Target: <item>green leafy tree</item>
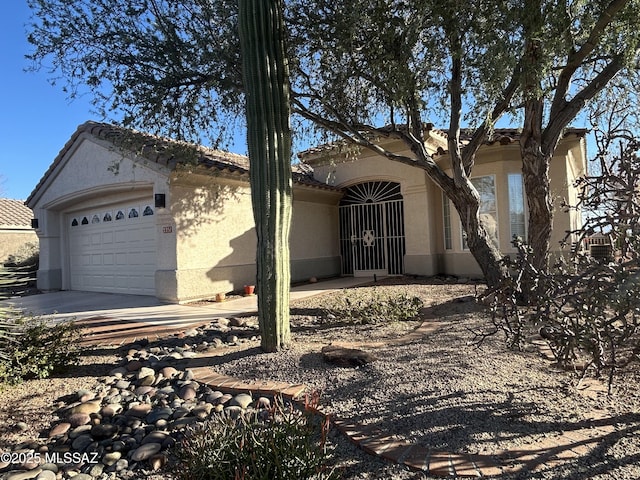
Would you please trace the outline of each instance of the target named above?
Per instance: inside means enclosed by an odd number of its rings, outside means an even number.
[[[521,149],[529,213],[528,239],[539,269],[546,269],[553,216],[553,201],[549,187],[549,162],[567,126],[617,77],[623,77],[635,68],[640,8],[636,0],[610,0],[553,2],[549,0],[439,1],[364,0],[356,4],[345,0],[287,0],[283,6],[287,27],[292,109],[302,129],[310,125],[327,134],[326,140],[342,139],[353,145],[370,149],[389,159],[422,169],[445,192],[459,213],[469,248],[490,284],[496,284],[508,274],[480,217],[480,197],[470,180],[477,152],[500,118],[509,114],[522,121]],[[72,95],[85,84],[94,90],[98,107],[121,113],[124,123],[158,130],[178,138],[197,137],[200,132],[214,132],[211,125],[218,125],[212,140],[218,140],[244,106],[244,85],[240,69],[242,58],[237,31],[238,13],[236,3],[210,0],[29,0],[35,15],[29,39],[37,49],[31,56],[36,65],[49,60],[54,73],[65,79]],[[425,145],[431,132],[424,126],[434,121],[448,126],[449,175],[429,154]],[[404,144],[406,155],[385,147],[385,138]],[[470,128],[470,141],[461,143],[461,128]]]
[[[596,154],[589,165],[594,173],[579,177],[575,185],[579,193],[575,205],[564,204],[564,209],[577,209],[590,212],[580,229],[566,233],[576,239],[575,248],[567,249],[567,258],[561,257],[546,272],[536,273],[539,286],[537,290],[538,301],[532,305],[524,305],[518,300],[527,287],[522,281],[525,272],[535,272],[531,252],[525,245],[518,245],[518,255],[512,260],[511,269],[522,273],[488,294],[495,330],[476,333],[480,341],[502,329],[510,347],[522,348],[535,329],[547,341],[556,360],[566,368],[572,368],[583,376],[590,374],[598,376],[608,371],[610,391],[616,373],[625,374],[632,372],[629,366],[640,361],[640,235],[640,140],[629,126],[637,125],[636,113],[620,106],[620,99],[611,99],[606,118],[599,114],[594,118]]]
[[[517,40],[510,34],[517,26],[508,2],[442,2],[427,0],[404,2],[390,0],[358,2],[358,8],[351,8],[347,1],[299,0],[291,4],[293,40],[297,42],[294,56],[298,61],[294,84],[293,111],[317,125],[360,147],[368,148],[391,160],[423,169],[451,200],[459,214],[469,247],[489,283],[494,284],[508,274],[500,262],[501,256],[480,218],[480,197],[470,178],[477,151],[499,118],[509,111],[518,88],[519,64],[516,57],[507,53],[518,49]],[[448,174],[431,156],[426,147],[430,132],[425,126],[435,117],[448,125],[448,152],[452,174]],[[477,126],[468,143],[461,144],[461,131],[465,107]],[[384,139],[400,141],[409,153],[400,155],[397,148],[384,148]]]
[[[640,4],[633,0],[603,0],[592,2],[549,2],[538,0],[525,0],[522,5],[523,71],[520,79],[522,99],[523,123],[521,139],[521,152],[523,160],[523,177],[527,194],[529,211],[528,242],[532,249],[531,263],[536,271],[545,270],[547,266],[554,205],[549,186],[549,164],[565,128],[600,95],[611,95],[614,77],[633,78],[638,61]],[[636,92],[626,88],[622,93],[629,102],[635,101]]]
[[[621,0],[551,2],[544,0],[496,1],[486,2],[430,1],[404,2],[389,0],[359,2],[357,9],[350,8],[347,1],[298,0],[294,18],[298,18],[300,70],[309,69],[303,74],[294,74],[294,111],[353,143],[369,148],[392,160],[422,168],[449,197],[459,213],[470,250],[492,286],[507,274],[500,264],[501,255],[490,240],[479,217],[479,196],[469,179],[478,149],[503,114],[522,122],[521,147],[524,180],[528,205],[528,238],[537,272],[547,268],[554,203],[550,189],[549,164],[566,128],[599,96],[606,95],[615,77],[627,78],[634,74],[638,59],[639,5],[637,1]],[[435,119],[448,126],[450,176],[432,160],[425,148],[424,124]],[[410,154],[382,148],[380,138],[400,139]],[[459,141],[462,124],[470,129],[470,141],[464,145]],[[629,87],[624,94],[636,96]]]

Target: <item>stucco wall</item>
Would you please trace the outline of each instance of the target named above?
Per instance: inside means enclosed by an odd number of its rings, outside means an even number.
[[[167,208],[155,208],[154,220],[156,224],[156,259],[155,284],[157,297],[171,301],[182,301],[213,296],[218,293],[242,289],[243,285],[255,283],[256,241],[249,186],[246,178],[211,176],[210,171],[202,172],[179,168],[173,172],[153,162],[126,156],[107,142],[83,134],[56,160],[55,167],[31,200],[30,205],[39,221],[38,235],[41,246],[41,258],[38,285],[42,290],[70,289],[70,270],[67,232],[70,214],[134,200],[153,205],[153,194],[166,194]],[[296,185],[294,189],[295,204],[292,231],[292,264],[293,280],[339,274],[339,254],[337,250],[337,203],[340,193]]]
[[[155,193],[164,193],[167,189],[167,169],[152,162],[135,162],[107,143],[84,135],[75,147],[67,152],[55,172],[50,175],[45,186],[31,202],[35,202],[35,208],[49,207],[58,210],[70,203],[75,203],[78,198],[99,197],[110,186],[118,186],[121,190],[128,187],[132,190],[143,184],[154,186]],[[39,224],[41,229],[46,229],[46,225]]]
[[[564,212],[561,203],[563,199],[571,201],[575,199],[576,190],[572,188],[574,180],[584,173],[583,163],[582,143],[576,140],[560,145],[550,164],[551,192],[555,206],[550,250],[553,255],[562,252],[560,242],[564,237],[567,230],[580,224],[579,214],[575,212]],[[495,179],[496,197],[498,216],[498,232],[500,251],[506,254],[514,253],[515,249],[512,245],[509,211],[508,174],[521,174],[522,166],[518,142],[508,145],[496,145],[483,148],[478,154],[471,178],[487,175],[493,175]],[[470,253],[462,248],[462,233],[459,217],[452,203],[450,203],[452,250],[445,250],[442,239],[442,272],[460,276],[481,277],[481,271]],[[440,237],[444,238],[444,226],[442,218],[438,221],[441,231]],[[568,144],[573,147],[570,152],[567,148]],[[442,210],[441,194],[439,210]]]
[[[167,277],[164,282],[171,286],[170,278],[173,274],[176,287],[174,292],[164,290],[163,284],[157,286],[157,296],[173,301],[183,301],[214,296],[218,293],[241,289],[244,284],[255,283],[255,262],[256,242],[249,187],[246,183],[230,181],[199,175],[182,176],[173,174],[170,192],[170,210],[175,227],[176,269],[159,271],[157,277]]]
[[[509,213],[509,199],[508,174],[521,174],[522,165],[519,154],[519,145],[495,146],[486,148],[478,154],[471,178],[487,176],[492,176],[494,180],[496,199],[498,236],[499,248],[504,252],[513,252],[514,250],[511,244],[511,233]],[[468,253],[468,250],[463,249],[462,230],[459,216],[452,202],[450,201],[452,250],[444,250],[444,254],[461,253]],[[444,238],[444,229],[443,220],[439,221],[440,238]],[[439,199],[440,205],[439,209],[442,210],[442,193]],[[446,170],[447,174],[452,175],[451,170]]]
[[[566,201],[569,205],[577,206],[579,190],[574,187],[575,181],[580,177],[586,175],[586,162],[584,148],[584,139],[582,142],[566,143],[561,143],[551,164],[550,173],[552,181],[552,191],[556,208],[554,212],[554,227],[551,240],[551,251],[556,254],[561,252],[560,243],[565,237],[567,230],[573,231],[581,227],[582,221],[580,212],[573,209],[566,211],[562,207],[562,202]]]
[[[256,284],[256,251],[257,245],[249,185],[242,181],[197,175],[186,176],[178,174],[173,176],[170,199],[170,210],[175,228],[176,268],[159,268],[156,277],[158,296],[166,300],[182,302],[195,299],[210,298],[219,293],[241,290],[245,284]],[[305,280],[313,276],[320,278],[340,274],[338,243],[337,193],[297,186],[294,189],[294,199],[290,241],[291,253],[292,281]]]
[[[461,224],[454,206],[450,203],[452,249],[446,250],[444,244],[444,226],[442,192],[426,175],[423,170],[379,157],[367,151],[363,151],[358,159],[343,161],[339,158],[319,157],[312,159],[316,178],[336,186],[347,187],[356,183],[379,180],[400,182],[404,203],[406,245],[405,272],[410,274],[431,275],[438,273],[475,277],[481,276],[481,270],[468,250],[463,249]],[[495,181],[498,238],[501,251],[505,253],[513,253],[509,208],[508,174],[521,174],[522,166],[518,141],[507,145],[498,143],[483,146],[477,155],[472,177],[493,176]],[[561,199],[575,199],[575,191],[571,186],[575,178],[584,172],[584,140],[571,138],[561,143],[551,163],[551,187],[556,206],[552,238],[552,251],[559,251],[559,241],[564,237],[566,230],[580,224],[580,216],[576,212],[565,213],[560,207]],[[390,150],[405,153],[401,144],[387,146]],[[442,167],[450,174],[448,159],[444,158],[440,160]]]
[[[0,264],[4,263],[8,258],[9,256],[17,254],[25,245],[29,243],[37,245],[38,243],[38,238],[34,230],[6,229],[0,228]]]
[[[152,162],[135,162],[107,143],[83,133],[73,146],[59,160],[57,167],[49,176],[29,204],[39,222],[39,227],[37,232],[40,244],[40,267],[38,273],[38,288],[44,290],[69,289],[69,260],[68,243],[66,238],[67,216],[70,212],[133,199],[143,199],[148,202],[153,202],[153,193],[166,193],[168,189],[166,169]]]
[[[406,251],[404,262],[406,274],[431,275],[438,273],[438,253],[436,240],[441,230],[438,220],[438,207],[433,203],[439,190],[421,169],[391,161],[364,150],[358,159],[335,164],[328,161],[314,164],[314,174],[316,178],[342,188],[359,183],[373,181],[388,181],[400,183],[404,206],[405,245]]]
[[[303,200],[298,200],[297,197],[308,198],[294,191],[294,198],[291,233],[290,237],[291,259],[291,275],[294,282],[307,280],[312,277],[320,278],[340,275],[339,227],[338,216],[338,207],[339,195],[319,191],[311,192],[315,201]]]

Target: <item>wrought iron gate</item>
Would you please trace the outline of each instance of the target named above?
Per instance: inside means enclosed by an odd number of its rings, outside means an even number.
[[[404,261],[405,248],[403,202],[399,184],[392,182],[368,182],[355,185],[347,189],[340,206],[340,239],[343,274],[352,274],[356,276],[399,274],[404,272]]]

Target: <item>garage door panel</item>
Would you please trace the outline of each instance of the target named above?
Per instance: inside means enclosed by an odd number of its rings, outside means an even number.
[[[68,218],[68,235],[70,250],[70,272],[71,290],[81,290],[155,295],[156,245],[156,227],[152,207],[145,207],[153,214],[144,216],[127,216],[130,211],[141,212],[140,207],[129,206],[115,207],[106,212],[83,212]],[[83,224],[84,218],[89,218],[91,222]]]
[[[117,253],[116,256],[116,265],[127,265],[128,263],[128,254],[126,253]]]
[[[142,252],[140,256],[140,261],[142,265],[151,265],[155,264],[155,252]]]
[[[119,229],[114,232],[114,243],[119,244],[123,244],[128,242],[128,232],[124,229]]]

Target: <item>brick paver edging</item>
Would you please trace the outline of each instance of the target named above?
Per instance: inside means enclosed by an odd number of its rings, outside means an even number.
[[[604,422],[596,428],[586,427],[567,432],[562,432],[557,435],[532,444],[525,444],[516,449],[504,450],[491,455],[457,453],[432,450],[427,447],[394,438],[380,431],[331,415],[332,423],[353,442],[368,453],[434,476],[449,477],[493,477],[511,473],[537,471],[553,468],[563,463],[588,454],[596,447],[604,437],[615,432],[615,427]],[[229,376],[216,373],[211,367],[199,366],[191,369],[196,380],[227,393],[248,393],[273,396],[277,394],[294,401],[302,401],[307,390],[305,385],[271,381],[245,382]],[[417,329],[405,336],[387,343],[396,345],[415,341],[441,328],[447,324],[427,320]],[[364,342],[357,345],[363,347],[380,346],[380,342]]]

